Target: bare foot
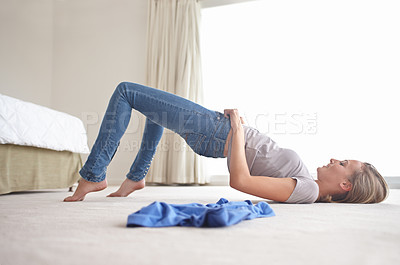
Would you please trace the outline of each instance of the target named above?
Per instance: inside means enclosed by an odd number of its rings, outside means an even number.
[[[107,197],[125,197],[137,190],[143,189],[145,186],[145,180],[143,179],[137,182],[133,181],[129,179],[125,179],[125,180],[121,185],[119,189],[115,192],[108,195]]]
[[[105,189],[107,186],[107,182],[108,181],[104,180],[100,182],[91,182],[87,181],[82,178],[79,181],[78,187],[73,195],[68,197],[64,199],[64,202],[71,202],[80,201],[84,200],[85,196],[87,193],[99,191]]]

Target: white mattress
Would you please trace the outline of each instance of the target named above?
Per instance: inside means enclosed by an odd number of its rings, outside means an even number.
[[[48,108],[0,94],[0,144],[11,144],[32,146],[60,151],[65,150],[78,153],[89,153],[89,148],[87,144],[87,135],[83,124],[80,119],[65,113],[53,110]]]

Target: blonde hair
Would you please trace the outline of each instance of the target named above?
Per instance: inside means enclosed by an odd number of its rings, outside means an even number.
[[[388,185],[384,179],[381,175],[375,168],[375,167],[368,163],[364,163],[360,171],[357,171],[348,178],[352,185],[352,189],[346,193],[341,195],[328,195],[318,200],[320,202],[352,203],[378,203],[383,201],[387,198],[389,191]]]

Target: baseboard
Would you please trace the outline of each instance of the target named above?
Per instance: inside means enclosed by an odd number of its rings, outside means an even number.
[[[229,186],[229,176],[227,175],[212,175],[210,178],[210,183],[207,185],[218,186]]]
[[[396,177],[395,176],[391,177],[384,177],[384,178],[386,181],[390,189],[400,189],[400,177]]]

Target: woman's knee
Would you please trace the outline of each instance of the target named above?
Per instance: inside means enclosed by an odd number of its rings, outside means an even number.
[[[121,94],[123,94],[129,89],[130,85],[134,84],[133,83],[125,82],[121,82],[121,84],[120,82],[116,88],[117,91]]]

